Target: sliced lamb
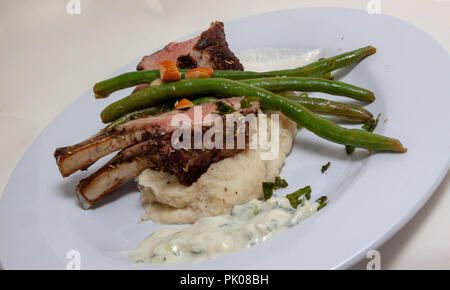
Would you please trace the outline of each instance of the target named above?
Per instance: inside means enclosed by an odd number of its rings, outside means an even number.
[[[179,69],[185,68],[208,67],[218,70],[244,70],[243,66],[238,59],[229,48],[225,35],[224,26],[223,22],[213,22],[208,30],[205,31],[199,36],[183,42],[174,42],[170,43],[162,49],[148,56],[145,56],[137,66],[137,70],[148,70],[157,69],[159,63],[165,60],[175,60]],[[135,92],[149,86],[146,84],[136,86]]]

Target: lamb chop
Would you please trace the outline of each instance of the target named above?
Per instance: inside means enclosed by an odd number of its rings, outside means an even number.
[[[150,168],[155,170],[166,171],[176,175],[182,184],[189,185],[196,181],[208,168],[210,164],[235,155],[245,149],[240,148],[184,149],[175,150],[171,143],[172,135],[178,129],[171,125],[173,118],[179,114],[185,114],[192,123],[191,128],[195,128],[194,113],[201,109],[203,121],[208,118],[213,121],[227,116],[217,115],[217,107],[216,102],[208,102],[185,111],[175,110],[155,116],[151,116],[129,121],[112,129],[112,131],[99,133],[93,137],[76,145],[57,149],[54,154],[58,165],[63,176],[88,166],[102,157],[119,150],[123,150],[94,174],[81,181],[77,188],[77,194],[84,208],[88,208],[105,195],[113,191],[123,183],[129,179],[136,176],[144,170]],[[251,113],[257,114],[259,107],[259,102],[252,102],[251,108],[241,108],[241,98],[237,97],[219,100],[235,110],[234,115],[246,116]],[[249,130],[245,130],[245,145],[248,145]],[[202,133],[210,127],[203,125]],[[223,120],[221,124],[227,124]]]
[[[75,145],[56,149],[54,156],[62,176],[67,177],[77,171],[87,167],[101,158],[109,154],[136,144],[157,134],[158,128],[162,128],[163,131],[169,132],[174,128],[170,128],[171,116],[175,115],[179,112],[175,110],[165,114],[157,116],[145,118],[141,118],[116,126],[111,130],[102,130],[92,137],[82,142]]]

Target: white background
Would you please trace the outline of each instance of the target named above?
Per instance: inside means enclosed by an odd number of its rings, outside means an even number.
[[[0,132],[0,193],[2,193],[9,177],[23,154],[35,139],[54,118],[95,83],[124,65],[151,52],[162,45],[196,31],[205,29],[213,19],[225,21],[270,11],[306,7],[329,6],[365,9],[370,0],[344,0],[340,1],[322,0],[246,0],[137,0],[133,1],[111,0],[81,0],[81,15],[69,15],[66,10],[67,0],[1,0],[0,5]],[[381,248],[381,265],[383,269],[450,269],[450,220],[448,216],[450,209],[450,173],[443,182],[430,200],[410,223]],[[449,51],[450,47],[450,0],[380,0],[382,13],[398,17],[419,27],[434,37]],[[364,269],[368,259],[355,266],[356,269]]]

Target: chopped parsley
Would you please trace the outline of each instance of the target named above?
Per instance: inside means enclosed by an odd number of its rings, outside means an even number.
[[[275,179],[274,185],[275,183],[275,188],[273,189],[286,188],[288,186],[288,182],[287,184],[286,180],[282,179],[281,177],[277,176]]]
[[[258,206],[256,204],[253,209],[253,214],[254,216],[258,215],[260,211]]]
[[[330,166],[331,164],[331,162],[327,162],[326,164],[322,166],[321,170],[322,174],[326,172]]]
[[[220,115],[224,115],[229,114],[235,112],[235,109],[231,106],[224,103],[224,102],[219,101],[215,103],[217,112]]]
[[[266,200],[270,199],[273,195],[274,185],[274,183],[270,182],[263,182],[262,185],[263,189],[264,199]]]
[[[328,200],[327,196],[323,196],[321,197],[315,201],[315,202],[319,204],[318,209],[317,207],[317,211],[321,210],[323,208],[327,205]]]
[[[365,123],[362,127],[362,129],[366,130],[368,132],[373,132],[377,126],[381,115],[379,113],[376,119],[372,119]],[[345,146],[346,150],[346,153],[349,155],[353,153],[355,149],[355,147],[351,145],[347,145]]]
[[[289,201],[292,207],[296,209],[298,206],[302,204],[304,199],[302,198],[304,197],[308,200],[310,199],[312,190],[310,185],[300,189],[290,194],[286,195],[286,197]]]
[[[262,183],[264,198],[266,200],[270,199],[273,195],[273,191],[277,189],[284,188],[288,187],[288,183],[283,179],[278,176],[275,178],[275,182],[264,182]]]
[[[355,151],[355,147],[351,145],[346,145],[345,148],[347,154],[350,155]]]
[[[241,108],[250,108],[252,106],[251,103],[256,101],[259,100],[258,98],[253,96],[254,97],[245,97],[241,100],[240,105],[241,103]]]
[[[376,119],[372,119],[366,123],[362,126],[363,129],[369,132],[373,132],[378,124],[381,114],[378,114],[377,118]]]

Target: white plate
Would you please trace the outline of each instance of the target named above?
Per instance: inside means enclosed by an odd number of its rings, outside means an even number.
[[[79,179],[88,173],[79,173],[65,180],[60,177],[52,153],[56,147],[75,143],[95,132],[101,127],[98,115],[101,109],[113,100],[128,93],[122,92],[107,100],[94,100],[91,92],[87,92],[55,120],[34,143],[25,155],[12,176],[0,204],[0,260],[4,268],[51,268],[64,269],[68,261],[65,254],[72,249],[80,251],[82,268],[120,268],[139,269],[146,268],[271,269],[346,268],[364,256],[368,250],[377,248],[403,226],[429,198],[449,168],[450,144],[450,100],[449,55],[436,41],[416,27],[394,18],[382,15],[369,15],[363,11],[329,8],[315,8],[270,13],[246,18],[226,23],[227,39],[235,52],[258,47],[295,47],[305,49],[323,48],[325,55],[329,56],[368,45],[378,47],[378,53],[359,64],[349,74],[341,73],[340,79],[375,91],[378,100],[367,107],[374,113],[383,113],[377,132],[399,138],[408,148],[408,154],[375,154],[369,158],[362,149],[349,158],[342,147],[322,140],[303,130],[298,134],[293,151],[283,169],[282,176],[287,178],[291,190],[311,183],[315,196],[327,194],[331,202],[327,208],[305,222],[274,238],[265,243],[237,253],[199,264],[163,267],[133,265],[120,251],[134,248],[146,235],[159,228],[151,223],[136,224],[142,210],[135,184],[130,182],[112,195],[95,210],[82,211],[74,195],[74,189]],[[328,161],[333,164],[325,175],[320,174],[320,167]],[[114,74],[135,70],[135,62],[124,67]]]

